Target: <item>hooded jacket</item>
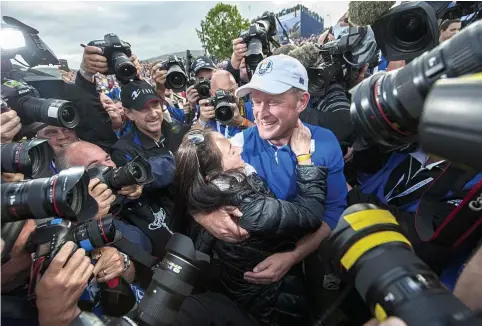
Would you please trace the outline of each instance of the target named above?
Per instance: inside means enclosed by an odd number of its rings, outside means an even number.
[[[298,191],[295,198],[290,202],[276,199],[262,178],[254,174],[248,177],[250,187],[237,195],[240,209],[243,214],[239,221],[240,226],[248,231],[250,236],[247,240],[235,244],[225,242],[215,239],[203,229],[198,226],[192,229],[196,249],[208,253],[216,253],[220,262],[220,280],[224,292],[239,305],[253,315],[261,324],[278,325],[294,325],[304,321],[307,315],[306,289],[301,264],[294,266],[280,281],[266,285],[260,285],[246,282],[243,277],[245,272],[252,271],[254,267],[268,257],[276,253],[295,250],[296,242],[303,236],[314,232],[321,226],[326,195],[326,181],[328,172],[325,167],[311,165],[309,166],[297,166],[296,170]]]

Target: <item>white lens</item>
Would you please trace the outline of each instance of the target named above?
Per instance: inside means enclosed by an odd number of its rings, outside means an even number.
[[[18,30],[9,28],[5,28],[0,30],[0,48],[3,50],[9,50],[21,48],[25,47],[25,40],[24,36],[22,32]]]

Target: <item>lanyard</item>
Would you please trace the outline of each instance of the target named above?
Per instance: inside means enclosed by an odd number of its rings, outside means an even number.
[[[224,134],[225,138],[229,138],[229,126],[225,126]],[[219,133],[223,133],[221,131],[221,125],[219,121],[216,121],[217,130]]]

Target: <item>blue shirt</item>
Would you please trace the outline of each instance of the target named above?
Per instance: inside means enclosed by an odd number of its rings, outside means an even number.
[[[293,200],[297,192],[296,173],[297,160],[289,145],[277,147],[264,140],[259,136],[258,127],[254,126],[231,138],[232,145],[243,148],[242,158],[247,163],[254,167],[258,175],[264,179],[277,198],[283,200]],[[345,177],[343,173],[344,163],[342,152],[339,143],[333,133],[327,129],[305,124],[310,130],[312,135],[311,148],[313,165],[324,166],[328,168],[327,191],[324,220],[333,230],[346,206],[347,187]]]
[[[174,107],[169,104],[167,104],[167,108],[171,116],[171,118],[175,120],[180,123],[189,123],[185,121],[185,115],[184,110],[176,107]]]

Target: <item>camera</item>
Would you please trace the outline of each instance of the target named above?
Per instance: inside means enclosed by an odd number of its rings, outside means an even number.
[[[482,37],[482,20],[468,26],[455,36],[415,59],[403,68],[395,71],[378,73],[364,80],[350,91],[352,95],[352,102],[350,112],[357,134],[392,150],[400,148],[412,143],[418,142],[418,126],[426,98],[435,82],[441,78],[451,78],[482,71],[482,48],[479,41]],[[452,100],[453,109],[457,110],[457,101]]]
[[[104,316],[104,325],[111,326],[133,326],[137,325],[142,326],[171,325],[175,322],[177,313],[178,313],[186,297],[190,295],[198,278],[200,271],[200,266],[204,263],[209,263],[209,256],[195,250],[191,239],[181,234],[175,233],[172,236],[166,246],[166,254],[163,259],[158,265],[158,267],[148,288],[138,306],[138,308],[127,315],[120,318],[110,317]],[[81,325],[100,325],[99,320],[92,314],[83,313],[74,321]]]
[[[263,60],[265,55],[271,55],[270,42],[277,33],[276,18],[274,14],[270,12],[265,12],[263,16],[254,23],[250,25],[249,29],[240,33],[239,37],[243,39],[243,42],[247,44],[246,63],[246,68],[250,79],[259,63]]]
[[[78,125],[80,118],[76,111],[75,106],[72,102],[58,99],[49,99],[41,98],[37,89],[30,85],[21,81],[10,79],[3,79],[1,87],[2,98],[6,104],[15,110],[21,119],[22,123],[26,125],[35,122],[42,122],[49,125],[68,128],[74,128]]]
[[[105,183],[110,189],[119,190],[125,186],[137,184],[138,185],[144,185],[153,181],[150,163],[138,156],[124,166],[116,169],[103,165],[98,165],[93,167],[88,170],[89,179],[98,178],[103,183]]]
[[[365,64],[373,60],[376,55],[376,45],[375,41],[370,40],[370,30],[365,27],[350,27],[347,33],[342,35],[339,39],[328,42],[322,45],[319,50],[321,62],[316,66],[307,68],[309,82],[308,87],[310,93],[314,96],[324,96],[330,83],[335,81],[339,83],[350,82],[357,78],[361,67]]]
[[[11,183],[1,183],[1,208],[2,224],[10,222],[24,220],[33,218],[38,219],[48,218],[54,216],[65,218],[70,220],[85,221],[91,218],[97,213],[98,207],[97,202],[88,194],[88,184],[90,179],[82,167],[75,167],[63,171],[49,178],[43,178]]]
[[[175,55],[169,55],[167,61],[163,65],[162,69],[167,70],[166,83],[166,88],[173,90],[175,92],[180,92],[186,89],[188,76],[186,74],[182,60]]]
[[[115,74],[118,80],[125,84],[137,76],[137,68],[130,60],[132,53],[130,44],[121,40],[115,33],[109,33],[104,36],[104,40],[95,40],[88,43],[89,46],[95,46],[102,49],[102,55],[107,58],[108,68],[108,74]]]
[[[197,91],[200,98],[201,99],[206,99],[210,97],[210,92],[211,84],[210,80],[206,79],[205,79],[201,77],[194,85],[194,87]]]
[[[354,282],[355,287],[362,298],[380,322],[389,316],[396,316],[406,322],[408,326],[423,325],[431,326],[450,325],[456,325],[473,326],[482,324],[482,314],[473,312],[460,301],[440,283],[435,273],[421,260],[416,256],[412,249],[411,244],[402,232],[395,218],[387,211],[370,204],[356,204],[346,209],[336,227],[332,232],[327,241],[325,254],[329,257],[331,270],[339,275],[348,282]]]
[[[42,264],[41,271],[45,271],[51,260],[60,250],[66,242],[72,241],[76,244],[78,248],[82,248],[87,252],[100,248],[115,242],[120,235],[116,230],[113,221],[112,216],[106,216],[99,220],[91,220],[78,224],[58,218],[39,224],[29,238],[26,247],[29,252],[34,254],[34,265],[38,262]]]
[[[411,2],[404,3],[391,9],[376,21],[372,26],[376,40],[384,57],[387,61],[408,60],[415,58],[432,49],[438,44],[439,38],[439,32],[436,13],[435,9],[428,2]]]
[[[236,103],[235,98],[230,92],[223,90],[217,90],[214,96],[209,98],[209,105],[215,107],[215,119],[221,123],[221,124],[225,125],[229,124],[232,120],[234,116],[234,111],[232,105]]]
[[[27,178],[40,178],[50,175],[50,163],[54,156],[53,151],[49,145],[47,139],[32,139],[19,143],[1,144],[1,171],[11,173],[22,173]]]

